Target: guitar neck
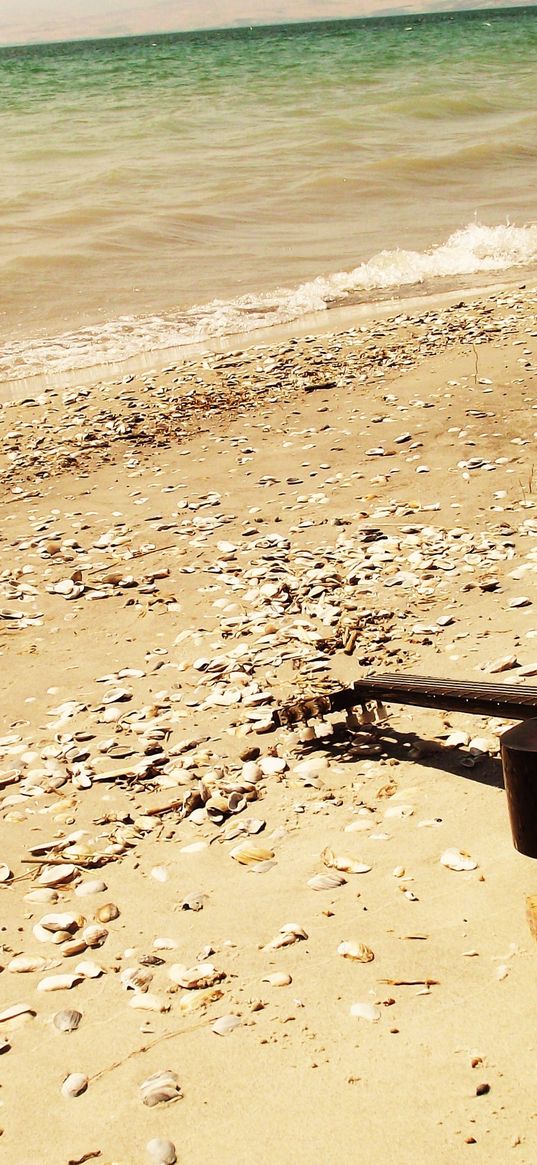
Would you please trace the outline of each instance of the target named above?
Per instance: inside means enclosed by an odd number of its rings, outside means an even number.
[[[357,680],[348,688],[339,689],[319,697],[291,702],[277,718],[282,722],[292,722],[308,715],[308,705],[312,716],[317,705],[321,712],[346,710],[371,701],[376,701],[482,715],[505,717],[512,719],[525,719],[537,717],[537,687],[517,685],[447,680],[418,676],[402,676],[385,674]]]

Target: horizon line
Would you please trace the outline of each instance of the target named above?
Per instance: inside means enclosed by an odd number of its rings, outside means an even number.
[[[164,30],[112,35],[106,33],[76,37],[61,37],[51,40],[36,40],[7,42],[0,42],[0,50],[7,49],[50,47],[61,44],[80,44],[100,41],[109,42],[146,39],[152,37],[160,39],[172,36],[190,35],[194,33],[228,32],[249,29],[250,31],[267,29],[328,24],[356,23],[364,21],[383,20],[397,18],[404,20],[427,17],[443,17],[474,13],[478,15],[488,12],[509,12],[522,8],[532,9],[537,7],[537,0],[533,4],[523,0],[507,4],[502,0],[498,3],[484,3],[476,7],[463,8],[455,3],[449,7],[439,0],[438,6],[410,11],[390,8],[355,16],[333,16],[252,23],[245,19],[239,19],[231,24],[219,24]]]

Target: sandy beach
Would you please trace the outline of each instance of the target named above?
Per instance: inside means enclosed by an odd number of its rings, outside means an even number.
[[[165,369],[6,401],[0,410],[1,538],[0,947],[0,1158],[13,1165],[149,1165],[156,1162],[277,1165],[332,1163],[536,1165],[535,943],[526,918],[526,897],[537,893],[537,864],[512,846],[499,757],[499,739],[510,720],[389,705],[386,719],[367,726],[338,714],[292,729],[272,726],[273,711],[283,704],[379,672],[537,684],[536,573],[537,291],[521,287],[438,306],[428,300],[411,315],[346,327],[336,332],[206,355]]]

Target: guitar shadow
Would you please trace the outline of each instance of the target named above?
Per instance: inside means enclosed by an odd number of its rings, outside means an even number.
[[[340,763],[355,763],[360,760],[390,758],[452,774],[474,782],[496,788],[504,788],[502,765],[500,759],[486,754],[475,755],[463,746],[447,747],[438,741],[427,739],[414,732],[404,732],[382,723],[368,726],[366,730],[351,729],[344,723],[332,724],[334,730],[332,735],[303,745],[304,757],[321,752],[331,759]]]

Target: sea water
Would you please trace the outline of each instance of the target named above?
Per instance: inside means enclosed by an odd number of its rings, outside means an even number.
[[[0,192],[0,380],[5,383],[45,371],[52,375],[145,354],[146,358],[196,341],[285,323],[342,303],[390,298],[502,277],[530,278],[537,266],[537,11],[536,7],[233,29],[0,49],[0,133],[2,164]]]

